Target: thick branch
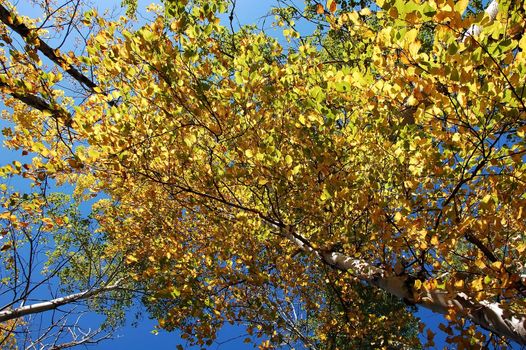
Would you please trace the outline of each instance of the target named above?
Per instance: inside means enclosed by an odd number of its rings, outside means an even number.
[[[350,272],[358,278],[378,287],[391,294],[427,308],[435,312],[446,314],[448,310],[453,308],[459,311],[462,315],[478,325],[494,333],[511,339],[522,345],[526,345],[526,315],[513,315],[508,311],[504,310],[499,303],[484,301],[476,302],[463,293],[452,295],[446,291],[440,290],[425,291],[420,298],[415,299],[412,284],[407,282],[409,276],[392,276],[387,274],[385,270],[370,265],[366,262],[335,252],[320,253],[324,261],[339,269]]]
[[[4,83],[0,81],[0,88],[5,87],[8,91],[3,92],[10,95],[14,98],[25,104],[38,110],[43,112],[47,112],[51,113],[54,119],[58,120],[62,119],[64,125],[70,127],[72,122],[72,116],[69,112],[62,108],[58,106],[53,106],[46,101],[42,98],[36,95],[28,93],[21,93],[12,91],[11,87]]]
[[[93,298],[103,293],[118,289],[121,283],[117,282],[117,283],[103,287],[92,289],[62,297],[43,302],[25,306],[10,310],[0,311],[0,323],[32,314],[39,313],[55,309],[64,305],[78,301]]]
[[[92,93],[97,85],[78,70],[70,65],[67,61],[57,54],[58,50],[51,47],[37,36],[38,42],[37,49],[45,56],[56,64],[64,69],[67,73],[81,84],[87,87]],[[21,36],[26,43],[31,43],[30,36],[31,30],[14,14],[10,12],[7,8],[0,4],[0,20],[6,25]]]
[[[475,236],[470,232],[469,232],[465,234],[465,236],[468,241],[473,244],[484,253],[484,254],[492,263],[497,261],[498,259],[497,258],[489,248],[484,245],[482,241]]]
[[[63,109],[59,108],[55,108],[42,98],[36,95],[31,94],[27,93],[22,94],[22,93],[10,91],[7,91],[7,93],[16,99],[24,103],[29,106],[41,111],[45,111],[57,114],[58,113],[59,115],[70,119],[71,115]],[[0,88],[3,87],[10,89],[12,88],[4,83],[0,81]]]
[[[348,272],[357,278],[400,298],[415,304],[423,306],[435,312],[447,314],[448,310],[454,308],[474,323],[498,335],[507,337],[522,345],[526,345],[526,315],[512,315],[509,311],[505,311],[500,304],[486,301],[474,302],[464,293],[452,295],[445,291],[439,290],[426,291],[416,300],[412,285],[408,280],[408,275],[397,276],[388,274],[384,269],[373,266],[367,262],[359,259],[355,259],[338,252],[316,250],[309,245],[304,238],[295,233],[291,227],[287,231],[283,230],[282,234],[304,251],[316,255],[325,263],[337,269]]]

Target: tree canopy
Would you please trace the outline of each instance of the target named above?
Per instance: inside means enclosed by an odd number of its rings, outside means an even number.
[[[92,10],[71,17],[87,30],[83,51],[64,52],[47,41],[46,26],[21,15],[6,1],[0,10],[1,65],[0,86],[10,126],[3,130],[5,146],[23,153],[19,160],[0,168],[2,177],[24,176],[40,189],[48,181],[75,185],[75,200],[79,203],[95,200],[91,214],[105,243],[98,248],[102,257],[121,256],[125,263],[120,271],[125,281],[148,291],[142,301],[164,330],[179,330],[190,343],[208,345],[225,322],[244,324],[262,350],[299,342],[310,348],[345,348],[345,339],[356,341],[351,347],[398,349],[421,347],[414,331],[416,305],[445,315],[446,322],[439,327],[458,348],[506,347],[514,343],[526,345],[525,195],[526,71],[526,3],[517,0],[492,1],[483,12],[481,2],[441,0],[401,0],[308,2],[300,8],[282,1],[274,11],[274,26],[282,30],[283,38],[276,38],[255,26],[233,27],[232,22],[234,2],[223,0],[171,0],[151,7],[152,19],[137,26],[132,23],[133,3],[128,17],[108,18]],[[12,212],[5,211],[0,218],[17,229],[24,226]],[[312,34],[306,35],[297,26],[302,20],[313,24]],[[429,346],[433,346],[433,333],[421,325]],[[52,30],[67,30],[71,26],[58,24]]]

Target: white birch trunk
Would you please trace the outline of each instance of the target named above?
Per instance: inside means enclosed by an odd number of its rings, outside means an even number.
[[[52,310],[64,305],[81,300],[89,299],[97,296],[103,293],[114,290],[119,288],[119,283],[108,286],[92,289],[58,298],[42,302],[11,309],[0,311],[0,323],[13,319],[19,318],[28,315]]]
[[[475,301],[462,292],[451,296],[445,291],[439,290],[420,291],[421,297],[415,301],[413,290],[413,286],[406,282],[408,276],[390,276],[386,274],[385,270],[372,266],[363,261],[351,258],[340,253],[330,252],[318,254],[325,262],[339,269],[350,272],[358,278],[384,290],[391,294],[427,308],[435,312],[446,314],[449,309],[453,308],[462,315],[476,324],[496,334],[513,340],[522,345],[526,345],[526,315],[513,315],[508,311],[504,310],[499,303],[484,301]]]
[[[420,298],[415,300],[412,283],[407,283],[408,275],[402,276],[390,275],[384,270],[359,259],[355,259],[338,252],[326,252],[316,250],[306,244],[306,240],[301,239],[298,235],[289,232],[283,234],[304,251],[314,254],[327,264],[342,271],[346,271],[357,278],[381,289],[397,297],[427,308],[435,312],[445,314],[452,308],[474,323],[496,334],[513,340],[522,345],[526,345],[526,315],[512,315],[509,311],[505,311],[499,303],[484,301],[475,301],[469,298],[466,294],[462,293],[451,295],[442,290],[420,291]]]

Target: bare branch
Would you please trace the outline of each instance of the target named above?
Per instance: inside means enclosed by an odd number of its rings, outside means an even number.
[[[103,293],[118,289],[120,288],[120,281],[118,281],[114,284],[81,292],[39,303],[29,305],[10,310],[5,310],[0,312],[0,322],[2,322],[32,314],[39,313],[55,309],[61,306],[81,300],[83,300],[98,296]]]

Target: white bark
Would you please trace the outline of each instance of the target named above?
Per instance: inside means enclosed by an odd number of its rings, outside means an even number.
[[[526,315],[513,315],[509,312],[504,310],[499,303],[484,301],[473,301],[470,297],[463,293],[452,295],[442,290],[432,290],[424,292],[420,299],[414,300],[413,286],[407,283],[407,276],[390,276],[382,269],[372,266],[361,260],[351,258],[340,253],[329,252],[320,255],[324,261],[339,269],[351,272],[356,277],[382,289],[391,294],[427,308],[435,312],[446,314],[449,309],[453,308],[462,315],[478,325],[498,335],[507,337],[522,345],[526,345]]]
[[[352,258],[342,253],[317,250],[306,244],[306,240],[290,231],[283,234],[304,251],[314,254],[326,263],[340,270],[348,272],[357,278],[381,289],[395,296],[438,313],[446,314],[448,310],[453,308],[459,313],[476,324],[496,334],[513,340],[522,345],[526,345],[526,315],[512,315],[509,311],[505,311],[499,303],[484,301],[475,301],[463,293],[452,295],[442,290],[430,290],[424,292],[420,291],[421,297],[415,300],[412,284],[407,282],[408,276],[404,275],[400,276],[390,275],[384,269],[374,266],[363,260]]]
[[[19,318],[27,315],[44,312],[55,309],[61,306],[81,300],[89,299],[97,296],[103,293],[114,290],[119,288],[119,282],[115,283],[115,284],[93,289],[90,289],[85,291],[46,301],[29,305],[23,306],[17,308],[0,311],[0,323],[13,319]]]
[[[498,2],[494,0],[486,7],[485,12],[489,17],[491,20],[495,20],[498,12]]]
[[[491,21],[495,20],[498,12],[498,2],[494,0],[486,7],[485,12],[488,16]],[[480,26],[473,24],[468,29],[463,35],[461,39],[463,43],[468,37],[473,36],[473,37],[477,36],[481,33],[481,29]]]

